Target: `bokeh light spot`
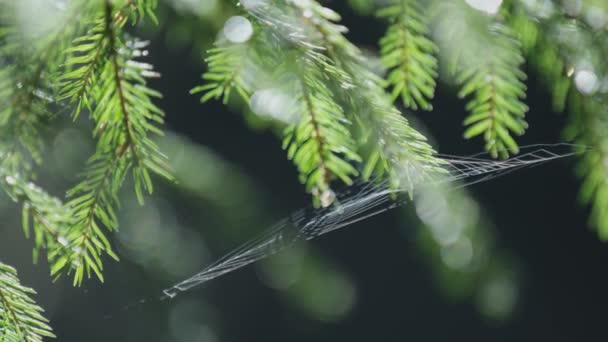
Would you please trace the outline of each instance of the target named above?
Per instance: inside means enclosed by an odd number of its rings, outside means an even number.
[[[474,251],[473,246],[469,238],[463,236],[457,241],[449,245],[442,247],[441,252],[441,256],[443,261],[445,265],[452,269],[457,270],[461,270],[467,268],[470,264],[472,260],[474,255]]]
[[[251,11],[259,8],[266,4],[266,0],[242,0],[240,2],[241,4],[247,11]]]
[[[468,5],[477,10],[491,15],[495,15],[498,11],[499,10],[502,3],[502,0],[465,0]]]
[[[574,79],[576,87],[582,94],[586,95],[590,95],[596,92],[599,86],[599,80],[597,76],[593,71],[589,70],[581,70],[576,72]]]
[[[251,23],[247,18],[240,16],[233,16],[226,21],[223,30],[224,35],[229,42],[236,43],[243,43],[249,40],[253,34],[253,27]]]
[[[258,115],[287,123],[294,123],[297,116],[294,107],[294,103],[288,96],[278,89],[273,88],[271,89],[264,89],[254,92],[250,99],[250,107],[253,112]]]
[[[499,320],[505,319],[509,317],[515,308],[518,296],[518,290],[514,278],[508,274],[500,273],[501,274],[496,274],[486,282],[479,293],[478,302],[480,310],[486,317]]]

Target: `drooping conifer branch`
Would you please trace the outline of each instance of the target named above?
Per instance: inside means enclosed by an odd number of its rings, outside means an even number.
[[[379,10],[378,16],[388,19],[390,23],[387,32],[380,41],[380,51],[382,63],[389,69],[387,81],[392,88],[392,95],[393,99],[401,98],[402,102],[407,108],[431,110],[432,106],[430,102],[434,95],[436,83],[435,79],[438,75],[438,62],[435,56],[438,49],[434,43],[429,37],[428,18],[424,15],[424,10],[416,0],[398,0]]]
[[[15,269],[7,265],[0,262],[0,341],[42,342],[44,337],[55,337],[52,332],[51,328],[48,324],[48,320],[42,316],[43,309],[38,306],[31,297],[35,292],[33,289],[23,286],[17,277],[17,273]]]

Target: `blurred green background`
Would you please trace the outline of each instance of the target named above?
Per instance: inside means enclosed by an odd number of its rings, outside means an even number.
[[[123,192],[120,232],[113,237],[122,261],[105,261],[105,285],[91,279],[81,288],[73,288],[66,278],[53,283],[43,262],[31,266],[31,241],[24,240],[17,208],[5,197],[0,197],[0,245],[3,261],[18,268],[23,283],[38,290],[38,301],[46,310],[59,341],[258,341],[549,340],[600,339],[604,333],[604,309],[608,304],[608,281],[604,269],[608,249],[586,225],[586,211],[577,204],[577,186],[569,159],[522,171],[456,192],[422,192],[415,203],[353,225],[198,287],[169,301],[159,301],[162,289],[187,277],[284,216],[310,203],[274,133],[250,114],[242,115],[239,103],[226,107],[218,103],[201,104],[187,92],[200,83],[204,54],[235,9],[229,0],[179,0],[162,2],[159,11],[160,26],[140,27],[138,33],[151,41],[149,60],[163,76],[150,85],[165,95],[158,105],[166,111],[169,134],[159,142],[175,169],[179,184],[162,184],[142,208],[128,190]],[[41,185],[58,196],[76,180],[76,175],[93,148],[85,119],[74,125],[68,117],[59,119],[60,133],[53,136]],[[464,141],[459,133],[465,107],[448,84],[440,84],[432,112],[419,114],[413,121],[434,138],[434,144],[441,153],[467,156],[483,149],[479,141]],[[521,140],[522,144],[559,142],[565,118],[549,110],[552,101],[533,73],[529,74],[529,130]],[[344,24],[350,28],[349,39],[372,51],[386,26],[369,14],[366,0],[324,2],[343,15]]]

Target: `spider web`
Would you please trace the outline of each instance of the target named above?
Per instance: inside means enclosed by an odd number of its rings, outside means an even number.
[[[405,195],[411,190],[423,186],[430,186],[447,183],[449,189],[456,189],[487,181],[520,169],[537,166],[555,160],[581,153],[586,148],[564,143],[549,145],[531,145],[522,147],[522,154],[511,159],[499,161],[488,159],[486,152],[467,157],[458,157],[440,154],[436,155],[447,163],[443,166],[447,172],[429,177],[414,177],[414,182],[406,187],[392,188],[388,181],[374,181],[366,182],[359,180],[352,186],[337,194],[334,203],[326,208],[303,208],[282,219],[256,238],[249,241],[225,255],[196,274],[163,290],[161,300],[170,299],[199,285],[272,255],[299,242],[310,240],[338,229],[342,228],[401,206],[411,201],[412,197]]]

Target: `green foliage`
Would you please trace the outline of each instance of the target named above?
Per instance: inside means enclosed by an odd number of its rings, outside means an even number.
[[[80,284],[84,276],[93,273],[103,280],[101,254],[106,253],[116,258],[103,229],[115,230],[117,226],[118,191],[128,172],[132,172],[137,196],[141,203],[145,192],[152,192],[151,172],[171,179],[166,159],[148,134],[162,134],[158,127],[163,121],[163,112],[151,102],[161,95],[146,86],[145,78],[157,76],[150,65],[137,61],[146,54],[145,43],[129,37],[123,32],[123,26],[129,21],[135,24],[145,15],[155,18],[152,11],[157,1],[125,1],[73,2],[66,12],[69,19],[62,28],[53,28],[34,38],[22,37],[18,23],[9,15],[1,21],[5,26],[0,32],[0,55],[2,63],[0,82],[3,86],[0,92],[0,129],[1,173],[3,178],[0,184],[9,195],[23,206],[23,223],[26,236],[33,232],[35,245],[34,256],[38,255],[40,249],[45,249],[53,277],[74,272],[74,284]],[[90,159],[82,181],[68,192],[69,203],[65,205],[28,181],[35,165],[42,163],[43,138],[40,130],[50,122],[53,102],[66,100],[74,107],[74,118],[86,110],[96,124],[93,134],[98,140],[96,152]],[[74,39],[81,31],[86,33]],[[13,12],[17,8],[5,7]]]
[[[560,38],[558,32],[563,32],[563,25],[569,25],[557,18],[545,20],[539,20],[526,10],[525,6],[512,4],[505,24],[519,37],[526,62],[536,71],[551,94],[553,110],[557,112],[565,112],[569,92],[571,88],[571,81],[567,74],[572,58],[564,54],[569,48],[565,46],[559,46]]]
[[[127,0],[131,7],[132,6],[135,11],[133,12],[132,17],[137,19],[139,18],[143,18],[147,15],[154,23],[158,24],[158,19],[155,13],[155,9],[157,8],[158,4],[158,0]]]
[[[320,205],[319,195],[330,188],[330,182],[337,177],[347,184],[352,183],[352,179],[358,173],[352,162],[360,161],[354,141],[348,128],[350,124],[328,85],[325,73],[336,75],[340,72],[326,56],[311,49],[304,49],[300,42],[289,42],[291,48],[284,51],[276,50],[277,41],[273,41],[273,36],[260,34],[264,39],[258,39],[257,32],[250,42],[239,44],[218,43],[218,48],[211,50],[208,58],[209,70],[202,76],[208,83],[193,89],[193,93],[204,92],[200,101],[205,102],[212,98],[228,101],[234,88],[244,100],[249,100],[253,92],[260,89],[260,81],[267,77],[281,87],[272,87],[291,97],[291,104],[282,109],[284,118],[296,116],[296,123],[289,123],[283,132],[283,146],[288,152],[288,158],[294,161],[299,171],[301,182],[305,184],[307,190],[315,194],[315,204]],[[256,90],[245,78],[244,72],[254,73],[259,82]],[[272,30],[261,22],[256,24],[256,28]],[[282,64],[277,68],[271,70],[274,61]],[[274,38],[285,43],[280,36]]]
[[[79,25],[71,25],[78,2],[73,6],[66,9],[66,27],[53,27],[44,35],[31,38],[24,35],[18,28],[18,23],[14,22],[16,16],[13,4],[0,4],[2,11],[0,40],[0,51],[0,141],[0,187],[16,202],[22,205],[23,229],[26,236],[33,236],[34,245],[33,256],[36,261],[40,251],[45,250],[49,263],[52,264],[67,257],[72,252],[66,246],[66,234],[69,224],[67,209],[60,200],[49,195],[43,190],[32,183],[30,179],[35,178],[34,167],[41,163],[44,143],[43,137],[44,129],[52,118],[52,114],[48,110],[52,102],[54,92],[53,81],[62,61],[60,50],[65,46],[64,41],[79,29]]]
[[[92,30],[76,40],[67,64],[75,68],[63,78],[62,97],[70,99],[76,103],[77,113],[84,107],[88,109],[95,123],[94,134],[98,140],[96,152],[89,160],[83,181],[68,192],[70,215],[74,220],[68,236],[69,245],[75,251],[72,262],[62,260],[60,265],[77,264],[73,283],[80,284],[85,276],[94,273],[103,281],[101,254],[105,253],[118,259],[102,229],[116,230],[118,226],[116,211],[119,205],[118,192],[128,172],[132,170],[137,197],[143,204],[143,194],[153,190],[150,172],[172,179],[165,157],[147,134],[163,134],[157,125],[163,123],[163,113],[151,100],[161,95],[146,86],[145,78],[156,76],[150,65],[136,61],[137,57],[144,55],[145,42],[129,39],[123,42],[120,36],[120,30],[125,18],[120,10],[115,12],[111,6],[107,4],[103,19],[97,19]],[[69,273],[72,268],[58,267],[58,271],[66,269]]]
[[[463,136],[467,139],[483,135],[486,150],[494,157],[506,158],[511,154],[518,154],[519,148],[514,136],[522,135],[528,127],[524,117],[529,107],[523,101],[526,93],[525,74],[521,69],[524,62],[519,37],[506,25],[502,22],[502,12],[495,15],[485,15],[460,2],[439,1],[442,5],[438,7],[435,31],[441,52],[440,57],[452,80],[460,86],[459,96],[467,100],[466,108],[469,113],[464,122],[466,129]]]
[[[571,106],[576,110],[566,131],[567,137],[584,146],[598,146],[583,154],[576,170],[578,174],[583,180],[580,192],[580,197],[584,204],[591,204],[592,208],[590,219],[590,223],[597,228],[599,236],[604,241],[608,240],[608,180],[607,176],[608,172],[606,161],[608,157],[608,147],[606,143],[608,139],[608,116],[601,102],[593,101],[588,101],[583,97],[579,95],[571,97]]]
[[[40,128],[44,123],[47,116],[45,110],[47,103],[44,95],[49,86],[43,83],[43,77],[44,69],[32,67],[22,51],[17,50],[10,40],[14,39],[7,29],[3,38],[7,43],[0,48],[0,58],[4,61],[13,61],[14,65],[4,68],[0,72],[0,125],[0,149],[5,155],[1,161],[2,168],[11,172],[28,172],[35,163],[41,163],[41,151],[43,143],[40,137]],[[14,87],[19,83],[22,87]]]
[[[374,62],[368,58],[354,45],[343,36],[343,28],[333,22],[333,18],[323,18],[324,8],[317,6],[316,28],[323,39],[317,43],[325,48],[331,61],[340,69],[338,84],[335,88],[343,106],[354,122],[358,123],[356,135],[364,161],[362,175],[367,181],[374,176],[379,177],[388,176],[394,187],[413,191],[414,185],[444,172],[442,160],[434,156],[435,152],[427,142],[425,137],[410,125],[408,121],[397,108],[393,106],[390,98],[382,88],[383,81],[372,69]]]
[[[40,130],[46,119],[46,114],[44,110],[46,104],[44,99],[40,98],[37,93],[39,77],[35,75],[31,75],[27,72],[18,71],[18,68],[6,68],[0,72],[0,99],[3,107],[0,111],[0,149],[5,155],[1,162],[3,168],[12,172],[27,172],[32,168],[33,164],[41,162],[41,151],[43,143],[40,137]],[[20,83],[23,87],[16,90],[13,85]],[[13,103],[15,105],[7,105]]]
[[[293,160],[298,167],[300,174],[300,180],[305,184],[308,191],[315,191],[322,192],[329,189],[329,183],[334,176],[340,179],[348,185],[352,184],[352,178],[358,173],[351,163],[361,161],[356,151],[356,145],[348,129],[350,123],[346,118],[342,109],[335,101],[329,87],[318,80],[323,78],[323,70],[312,60],[307,57],[297,61],[299,73],[295,80],[287,85],[290,94],[295,94],[296,113],[299,117],[297,124],[288,126],[284,132],[283,146],[288,150],[288,158]],[[325,59],[320,54],[317,59]]]
[[[480,13],[461,1],[436,0],[423,6],[416,0],[393,0],[376,13],[388,22],[388,30],[380,42],[379,58],[363,52],[346,38],[339,14],[313,1],[278,0],[274,1],[242,1],[240,8],[254,30],[248,42],[232,43],[224,35],[208,53],[204,83],[190,91],[201,96],[201,103],[214,99],[228,104],[235,93],[253,109],[262,92],[272,93],[276,98],[264,98],[262,105],[273,106],[272,113],[255,112],[266,119],[274,119],[281,132],[284,148],[298,170],[299,177],[316,205],[328,205],[333,182],[351,183],[359,176],[367,180],[386,177],[396,187],[413,191],[418,184],[445,171],[445,163],[394,104],[399,97],[405,108],[431,110],[440,66],[446,69],[459,88],[458,95],[467,100],[464,138],[484,137],[486,150],[494,157],[506,158],[520,150],[515,137],[526,132],[525,75],[521,68],[525,62],[549,86],[555,110],[571,112],[566,137],[593,148],[582,156],[578,171],[583,180],[582,199],[593,206],[591,220],[603,239],[608,239],[608,198],[606,89],[576,93],[572,80],[583,67],[591,68],[601,80],[608,71],[601,67],[607,46],[604,32],[584,21],[581,14],[559,10],[541,14],[529,10],[529,3],[506,2],[499,13]],[[118,229],[119,191],[131,177],[137,198],[142,204],[146,193],[153,192],[152,175],[173,180],[166,159],[152,138],[160,134],[165,113],[153,103],[162,95],[147,86],[147,78],[159,76],[150,65],[141,61],[147,44],[127,34],[144,18],[159,22],[154,11],[158,0],[119,0],[71,1],[64,11],[57,13],[59,25],[29,29],[30,21],[22,22],[15,1],[0,1],[0,187],[22,208],[23,232],[33,240],[35,261],[41,252],[46,253],[53,278],[72,273],[76,285],[93,274],[103,281],[103,256],[118,259],[107,234]],[[59,112],[69,109],[75,121],[87,115],[93,123],[92,134],[97,143],[79,182],[68,191],[66,204],[37,186],[37,168],[43,163],[47,130]],[[36,341],[51,334],[37,306],[27,297],[31,290],[20,286],[13,269],[0,263],[0,339]],[[370,11],[372,2],[357,1],[361,10]],[[437,9],[434,21],[429,8]],[[386,67],[388,72],[385,79],[380,76]]]
[[[201,97],[201,104],[213,99],[217,100],[221,98],[223,103],[227,104],[233,89],[245,100],[248,101],[252,91],[241,73],[242,68],[248,60],[249,44],[229,44],[216,47],[208,51],[209,57],[205,60],[209,69],[202,77],[206,84],[191,89],[191,94],[204,93]]]
[[[316,195],[315,203],[319,204],[319,195],[330,188],[330,182],[335,176],[348,185],[358,173],[356,166],[362,159],[359,154],[365,154],[363,176],[368,180],[373,174],[380,176],[388,171],[395,186],[412,186],[428,174],[442,171],[440,159],[433,157],[434,152],[424,139],[392,105],[389,97],[382,88],[383,81],[370,69],[370,61],[363,57],[361,51],[343,36],[344,28],[336,23],[340,18],[338,14],[314,2],[302,3],[286,2],[272,8],[279,19],[261,15],[271,10],[263,7],[250,9],[256,32],[248,43],[227,45],[219,44],[208,59],[209,71],[202,77],[209,82],[192,91],[203,92],[202,101],[221,98],[227,103],[233,87],[247,101],[255,90],[268,86],[278,89],[294,101],[286,109],[285,118],[294,112],[298,122],[288,125],[284,132],[284,146],[298,167],[301,180],[309,191]],[[252,71],[258,83],[255,87],[243,77]],[[297,23],[294,27],[285,26],[285,20]],[[304,36],[296,33],[309,32]]]
[[[526,87],[523,82],[527,76],[519,69],[524,60],[521,54],[518,39],[503,25],[494,22],[489,29],[489,35],[493,53],[484,53],[482,58],[470,63],[458,71],[456,77],[458,83],[462,85],[459,96],[463,98],[471,96],[466,108],[470,113],[463,123],[468,127],[463,136],[467,139],[482,135],[486,143],[485,148],[492,156],[497,157],[507,158],[510,153],[516,154],[519,150],[518,145],[512,135],[522,135],[528,126],[524,118],[528,108],[522,100],[525,96]]]
[[[419,5],[416,0],[400,0],[380,10],[378,16],[389,19],[390,25],[385,35],[380,41],[380,51],[382,62],[390,70],[386,81],[391,85],[393,99],[401,97],[404,105],[415,110],[419,108],[426,110],[432,110],[431,100],[434,96],[436,82],[438,62],[435,56],[438,47],[429,39],[428,21],[424,14],[424,10]]]
[[[33,255],[34,262],[38,259],[40,250],[46,250],[47,257],[50,264],[54,264],[56,260],[68,257],[71,252],[66,248],[67,242],[66,235],[70,220],[67,208],[63,205],[59,199],[51,196],[39,187],[30,182],[28,183],[17,175],[3,175],[0,171],[0,183],[7,193],[14,201],[22,204],[22,221],[24,233],[27,238],[33,235],[34,246]]]
[[[581,92],[574,81],[581,70],[589,70],[599,77],[607,72],[604,55],[607,46],[602,32],[589,26],[574,13],[572,17],[564,18],[563,14],[556,12],[546,14],[542,17],[536,17],[529,7],[521,5],[511,7],[512,14],[509,18],[509,24],[521,37],[530,62],[551,94],[554,110],[559,112],[568,111],[568,123],[564,132],[566,140],[577,142],[580,155],[580,160],[576,168],[576,173],[583,181],[580,191],[580,197],[582,202],[591,206],[590,225],[596,228],[602,240],[608,240],[608,214],[606,203],[608,203],[608,172],[605,161],[608,155],[606,147],[608,137],[606,133],[608,116],[605,110],[606,92],[599,89],[593,91]]]
[[[109,40],[105,37],[106,29],[105,14],[100,14],[101,17],[94,20],[92,26],[86,34],[75,39],[72,46],[66,50],[66,54],[70,57],[64,63],[66,71],[59,77],[60,87],[58,100],[67,100],[74,105],[74,118],[76,119],[83,109],[84,106],[89,112],[93,110],[94,101],[88,97],[93,90],[93,86],[98,82],[97,77],[109,54]]]
[[[54,337],[52,330],[48,324],[48,320],[42,316],[43,309],[38,306],[31,297],[36,292],[32,289],[24,286],[20,283],[15,269],[7,265],[0,262],[0,341],[13,342],[38,342],[43,340],[43,337]]]

